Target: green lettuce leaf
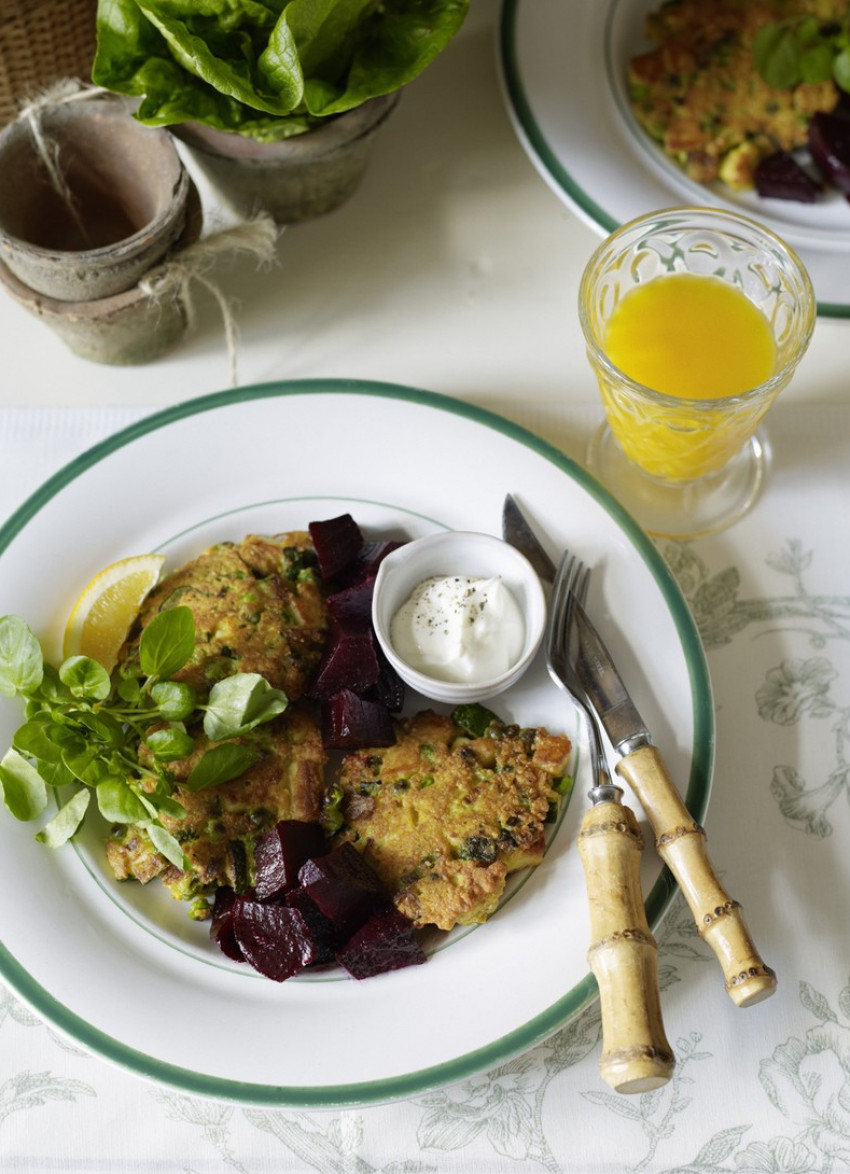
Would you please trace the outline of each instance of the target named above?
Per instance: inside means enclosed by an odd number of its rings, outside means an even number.
[[[95,84],[140,99],[135,117],[147,125],[162,126],[189,120],[270,142],[303,132],[372,98],[395,91],[412,80],[450,43],[465,19],[470,0],[271,0],[98,0],[97,49],[92,75]]]

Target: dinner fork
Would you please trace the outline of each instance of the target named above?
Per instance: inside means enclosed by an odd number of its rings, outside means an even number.
[[[555,577],[544,646],[547,671],[576,707],[588,731],[593,782],[589,794],[593,804],[583,818],[577,842],[585,874],[591,923],[591,942],[587,958],[599,986],[603,1041],[599,1065],[601,1076],[614,1090],[623,1093],[642,1093],[659,1087],[671,1078],[675,1060],[663,1027],[657,969],[657,946],[646,919],[640,880],[640,862],[644,841],[633,812],[621,802],[623,791],[610,778],[598,725],[575,672],[569,645],[577,602],[585,602],[590,570],[575,556],[565,551]]]

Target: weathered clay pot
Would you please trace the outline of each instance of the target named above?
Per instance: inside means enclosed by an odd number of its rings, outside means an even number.
[[[27,288],[61,301],[90,301],[129,291],[167,252],[185,229],[189,178],[169,133],[136,123],[125,100],[105,95],[56,105],[41,113],[43,135],[56,146],[58,167],[72,195],[76,218],[55,188],[26,121],[13,122],[0,135],[0,260]]]
[[[0,261],[0,286],[27,311],[42,321],[78,356],[95,362],[112,365],[135,365],[153,361],[179,342],[186,332],[189,316],[180,285],[167,286],[159,297],[137,286],[108,297],[84,301],[69,301],[48,297],[29,288]],[[202,225],[201,203],[193,183],[190,187],[186,220],[183,234],[162,262],[179,259],[180,251],[199,238]]]
[[[280,224],[293,223],[323,215],[341,206],[356,190],[366,169],[376,134],[400,100],[398,92],[367,101],[360,107],[330,119],[315,130],[274,143],[263,143],[245,136],[219,131],[194,122],[172,126],[171,131],[190,148],[192,155],[213,186],[239,213],[248,216],[264,210]]]

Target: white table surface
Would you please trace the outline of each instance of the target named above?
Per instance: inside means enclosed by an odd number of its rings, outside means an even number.
[[[646,1098],[614,1098],[597,1077],[599,1017],[592,1011],[522,1058],[455,1088],[389,1106],[336,1112],[262,1111],[175,1095],[69,1046],[0,986],[0,1168],[4,1171],[327,1171],[398,1174],[649,1170],[821,1172],[850,1170],[850,998],[848,994],[848,804],[841,798],[827,806],[830,831],[800,814],[820,782],[845,796],[850,792],[850,593],[846,496],[850,450],[850,322],[819,320],[810,349],[774,417],[776,459],[771,484],[753,515],[724,535],[691,544],[661,544],[702,622],[716,695],[719,770],[736,780],[712,799],[709,834],[759,930],[761,948],[780,973],[780,993],[760,1008],[737,1012],[718,989],[713,962],[677,904],[659,933],[667,1028],[679,1060],[676,1081]],[[575,315],[579,278],[598,237],[563,205],[534,170],[512,130],[500,90],[496,54],[497,0],[477,0],[456,43],[407,92],[379,140],[362,188],[337,214],[283,231],[274,266],[261,272],[247,259],[214,271],[239,325],[238,383],[333,377],[389,381],[452,395],[515,419],[578,457],[600,408]],[[178,348],[148,367],[111,368],[82,361],[8,298],[0,302],[0,512],[4,517],[45,478],[79,450],[141,413],[229,386],[229,367],[219,310],[209,293],[196,290],[197,329]],[[739,601],[749,618],[733,630],[719,600]]]

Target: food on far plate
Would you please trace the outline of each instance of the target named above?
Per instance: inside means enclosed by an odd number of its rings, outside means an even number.
[[[754,189],[758,164],[778,152],[788,153],[807,146],[810,120],[818,113],[834,111],[841,96],[824,38],[848,16],[848,0],[668,0],[647,17],[646,31],[655,48],[633,57],[629,64],[630,102],[638,123],[691,178],[704,184],[719,180],[736,190]],[[769,75],[766,58],[775,59],[799,33],[802,40],[800,73],[787,73],[782,85],[768,83],[758,65]],[[792,198],[811,199],[812,188],[799,178],[791,186]],[[788,192],[788,164],[779,178]],[[780,188],[771,189],[769,179],[765,194],[784,195]],[[765,40],[776,30],[769,46]]]
[[[343,825],[336,839],[354,844],[394,895],[396,907],[417,926],[434,925],[444,930],[485,921],[497,908],[509,873],[541,862],[545,847],[545,825],[569,784],[566,774],[570,740],[541,729],[524,729],[503,723],[481,707],[457,707],[452,717],[427,710],[397,722],[397,739],[393,747],[363,749],[345,756],[339,779]],[[473,723],[484,714],[484,720],[472,730],[465,714],[472,708]]]

